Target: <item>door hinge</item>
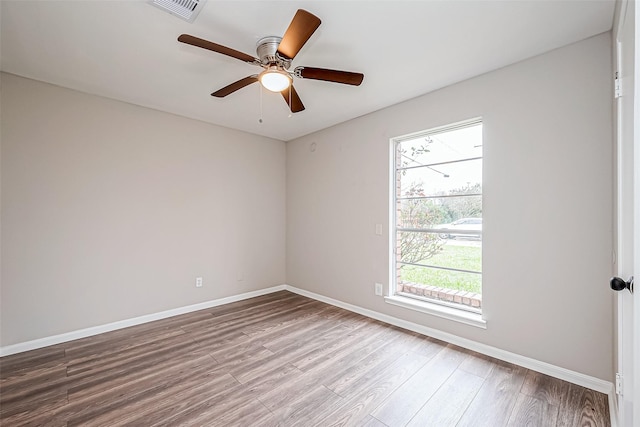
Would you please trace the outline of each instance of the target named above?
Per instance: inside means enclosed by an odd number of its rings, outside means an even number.
[[[614,82],[614,98],[618,98],[622,96],[621,80],[619,77],[619,72],[615,71]]]
[[[623,377],[620,373],[616,373],[615,378],[615,390],[616,394],[622,396],[623,394]]]

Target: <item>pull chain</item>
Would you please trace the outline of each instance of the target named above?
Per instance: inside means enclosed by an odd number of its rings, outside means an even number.
[[[260,114],[258,122],[261,124],[263,123],[263,91],[261,83],[259,86],[260,96]]]

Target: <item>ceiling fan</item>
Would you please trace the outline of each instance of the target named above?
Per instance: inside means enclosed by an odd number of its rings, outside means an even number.
[[[183,34],[178,37],[178,41],[229,56],[254,65],[261,66],[264,70],[260,73],[246,77],[228,85],[212,93],[212,96],[221,98],[258,81],[267,89],[274,92],[280,92],[293,113],[300,112],[305,108],[293,85],[293,77],[318,80],[359,86],[365,76],[361,73],[302,66],[295,67],[293,71],[289,71],[292,60],[320,25],[321,21],[318,17],[300,8],[296,13],[282,38],[274,36],[264,37],[257,42],[257,57],[190,35]]]

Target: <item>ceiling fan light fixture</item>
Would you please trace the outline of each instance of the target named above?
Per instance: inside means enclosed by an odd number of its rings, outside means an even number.
[[[281,92],[286,89],[290,87],[292,80],[291,76],[285,71],[275,68],[270,68],[260,73],[258,78],[263,87],[270,91],[275,92]]]

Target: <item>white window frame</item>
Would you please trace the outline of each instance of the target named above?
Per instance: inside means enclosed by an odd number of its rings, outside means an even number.
[[[396,146],[403,141],[419,138],[480,124],[484,125],[481,117],[475,118],[396,137],[390,138],[390,193],[390,225],[389,230],[390,234],[389,257],[390,262],[389,275],[389,285],[385,297],[385,302],[397,306],[451,320],[472,326],[486,329],[487,324],[483,317],[482,312],[469,311],[457,304],[452,304],[445,301],[431,300],[427,298],[421,298],[409,297],[396,294],[397,284],[396,264],[397,240],[397,222],[396,218],[397,196],[396,191],[397,185]]]

